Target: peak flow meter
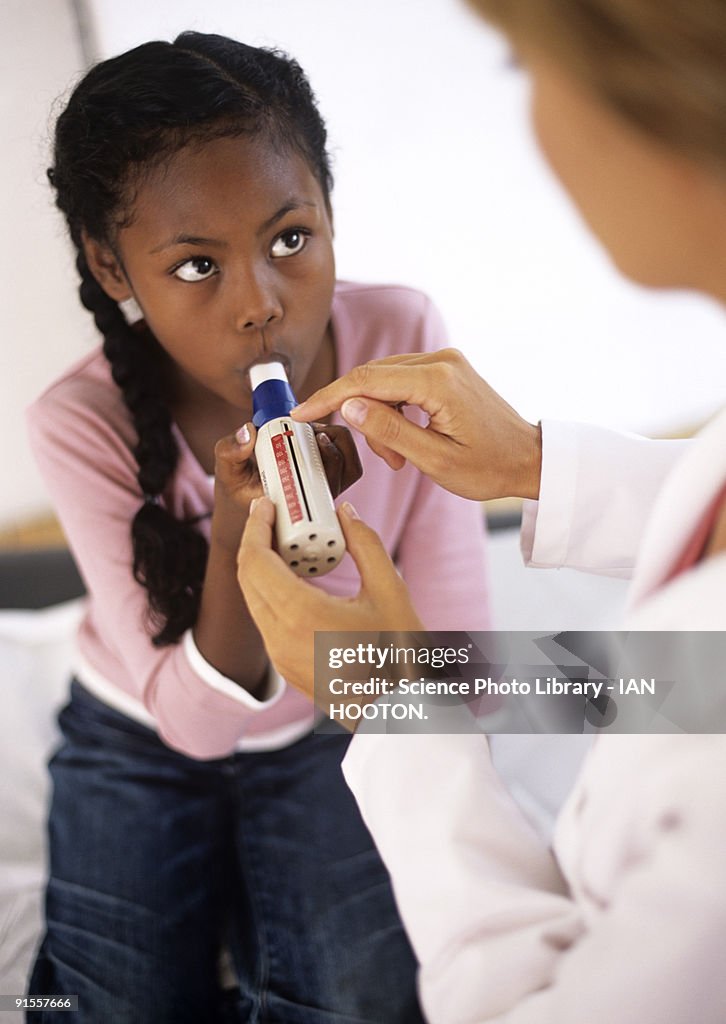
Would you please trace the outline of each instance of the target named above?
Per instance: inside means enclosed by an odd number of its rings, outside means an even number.
[[[255,456],[265,492],[276,506],[276,539],[279,554],[298,575],[310,578],[321,576],[336,567],[345,552],[345,545],[313,428],[309,424],[296,422],[289,417],[289,412],[297,403],[288,381],[283,365],[278,361],[251,366],[249,373],[253,394],[253,422],[257,430]]]

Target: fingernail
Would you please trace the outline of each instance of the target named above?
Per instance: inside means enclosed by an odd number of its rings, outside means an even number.
[[[329,446],[333,444],[329,436],[325,432],[321,432],[316,435],[319,443],[325,446]]]
[[[365,421],[368,410],[367,404],[359,399],[349,399],[344,402],[341,407],[341,412],[346,421],[358,426],[362,425]]]
[[[253,498],[250,504],[250,510],[249,508],[250,514],[251,514],[259,503],[260,499],[259,497],[254,497],[256,498]]]
[[[247,424],[245,424],[237,430],[235,437],[238,443],[243,446],[249,443],[250,439],[250,433]]]
[[[349,501],[344,501],[341,506],[341,511],[347,516],[352,519],[360,519],[360,518],[355,508]]]

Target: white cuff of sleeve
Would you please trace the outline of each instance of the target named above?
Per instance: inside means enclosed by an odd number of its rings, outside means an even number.
[[[525,563],[531,567],[559,567],[567,564],[576,488],[579,433],[570,422],[542,421],[542,466],[539,501],[526,500],[523,505],[520,546]]]
[[[233,699],[253,711],[267,710],[281,698],[287,685],[284,680],[270,664],[263,698],[259,699],[253,696],[241,686],[218,671],[203,657],[195,643],[192,630],[188,628],[183,637],[184,651],[193,670],[211,688]]]

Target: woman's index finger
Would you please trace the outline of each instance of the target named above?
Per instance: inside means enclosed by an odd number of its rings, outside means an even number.
[[[316,392],[292,411],[291,415],[294,419],[307,421],[336,412],[347,399],[357,397],[371,398],[381,402],[397,405],[402,403],[419,406],[428,412],[427,406],[431,400],[433,366],[422,361],[408,362],[383,360],[379,362],[364,364]]]

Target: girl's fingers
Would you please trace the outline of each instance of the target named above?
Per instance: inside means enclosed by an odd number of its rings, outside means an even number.
[[[223,438],[215,444],[214,481],[214,501],[212,531],[217,543],[230,552],[238,550],[242,530],[249,511],[251,501],[262,493],[262,485],[254,456],[255,430],[251,424],[233,434]]]
[[[251,422],[245,424],[237,430],[235,434],[228,435],[218,441],[215,446],[215,460],[224,462],[231,465],[239,464],[247,462],[254,452],[257,430]]]
[[[321,431],[316,437],[326,477],[333,497],[337,497],[343,491],[344,462],[343,455],[333,442],[327,433]]]
[[[247,424],[234,434],[222,438],[215,446],[215,466],[214,471],[216,503],[224,499],[232,502],[241,510],[246,509],[251,498],[261,493],[262,487],[254,454],[256,431],[252,424]]]
[[[314,424],[323,463],[334,498],[336,497],[359,479],[363,471],[355,442],[349,429],[339,425]]]

